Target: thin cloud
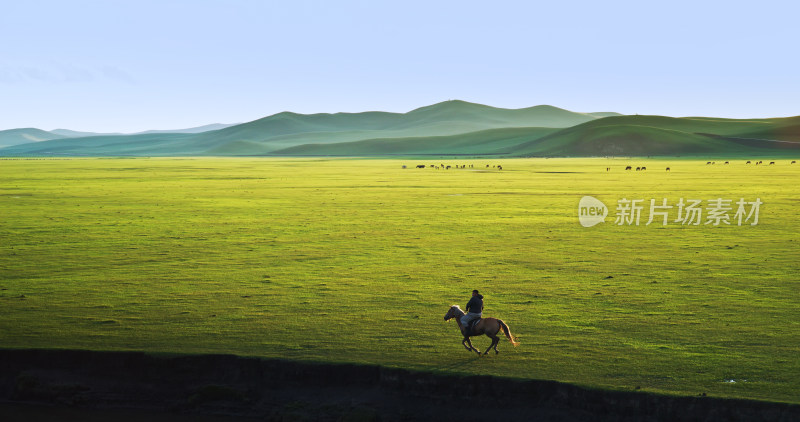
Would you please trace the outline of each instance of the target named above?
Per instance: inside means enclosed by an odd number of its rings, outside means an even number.
[[[82,67],[70,65],[63,65],[60,69],[60,74],[62,82],[90,82],[96,80],[96,78],[92,71],[88,69]]]
[[[14,84],[19,82],[20,78],[17,71],[9,67],[4,66],[0,66],[0,83],[7,84]]]
[[[106,78],[117,81],[132,85],[136,85],[137,83],[136,79],[129,73],[123,69],[119,68],[115,66],[111,66],[107,65],[102,67],[101,71]]]
[[[20,70],[21,75],[25,78],[29,80],[44,82],[48,82],[52,80],[53,75],[44,69],[37,67],[25,67]]]

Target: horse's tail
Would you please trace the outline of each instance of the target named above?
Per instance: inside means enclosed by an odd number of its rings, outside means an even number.
[[[516,339],[511,333],[509,328],[503,321],[498,319],[498,321],[504,333],[507,338],[512,344],[515,347],[519,345],[519,342],[516,341]]]

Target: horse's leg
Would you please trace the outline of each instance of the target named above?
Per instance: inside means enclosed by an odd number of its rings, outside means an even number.
[[[469,337],[467,337],[466,340],[467,344],[469,345],[470,349],[476,352],[479,356],[481,355],[481,351],[476,348],[473,346]]]
[[[469,337],[464,337],[462,341],[462,345],[464,345],[465,349],[468,351],[472,351],[471,344],[469,345],[471,346],[467,346],[468,338]]]
[[[484,355],[488,354],[489,351],[493,348],[494,348],[496,354],[498,353],[496,348],[499,341],[499,338],[495,335],[491,335],[488,333],[486,333],[487,336],[491,338],[492,341],[489,347],[485,350]]]

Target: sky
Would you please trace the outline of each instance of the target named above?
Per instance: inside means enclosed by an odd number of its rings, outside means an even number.
[[[150,0],[124,1],[0,0],[0,130],[25,127],[103,132],[134,132],[152,129],[180,129],[208,124],[246,122],[283,111],[306,113],[381,111],[404,112],[452,98],[509,109],[547,104],[579,112],[615,111],[620,113],[743,118],[800,116],[800,1],[560,1],[344,1]]]

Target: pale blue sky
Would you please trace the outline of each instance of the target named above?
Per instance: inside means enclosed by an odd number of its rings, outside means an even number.
[[[546,104],[583,112],[603,111],[680,116],[698,115],[743,118],[800,115],[800,3],[793,1],[549,1],[395,1],[151,1],[74,1],[0,0],[0,130],[21,127],[128,132],[248,121],[286,110],[302,113],[379,110],[401,112],[452,98],[509,108]]]

